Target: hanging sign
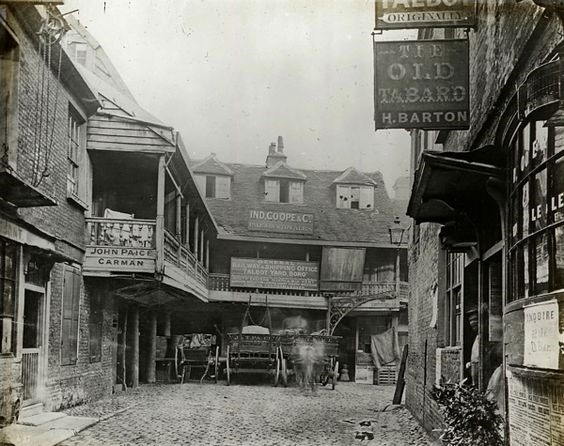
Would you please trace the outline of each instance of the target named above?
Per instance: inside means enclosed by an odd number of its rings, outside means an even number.
[[[458,27],[470,27],[475,25],[476,17],[476,11],[475,0],[376,0],[375,4],[376,18],[376,29],[387,30],[393,29],[422,28],[430,27],[435,28]]]
[[[395,128],[410,129],[416,128],[433,129],[467,129],[469,125],[469,90],[468,41],[461,39],[449,40],[403,41],[374,42],[375,80],[375,129]]]
[[[559,329],[559,307],[556,299],[551,301],[539,303],[524,307],[524,358],[523,362],[525,366],[529,366],[550,369],[559,369],[559,361],[560,355],[559,340],[560,336]]]

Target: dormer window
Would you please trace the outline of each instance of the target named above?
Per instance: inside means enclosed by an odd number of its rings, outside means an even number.
[[[303,189],[304,181],[297,181],[286,179],[275,179],[265,178],[265,202],[291,203],[298,204],[303,203]]]
[[[230,190],[231,178],[230,176],[216,175],[200,175],[195,175],[196,182],[200,191],[204,194],[205,198],[209,198],[230,199]]]
[[[374,187],[370,186],[350,185],[337,185],[336,190],[336,202],[337,208],[346,209],[373,209],[374,205]]]

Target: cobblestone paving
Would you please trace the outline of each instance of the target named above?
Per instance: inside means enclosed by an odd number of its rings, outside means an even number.
[[[129,391],[101,401],[83,405],[67,410],[68,414],[100,417],[103,421],[60,444],[64,446],[151,445],[305,445],[368,445],[373,446],[434,445],[404,407],[384,410],[391,403],[394,386],[374,386],[340,382],[335,391],[320,386],[316,393],[303,393],[298,387],[278,388],[267,385],[231,385],[191,382],[186,384],[145,385],[134,391]]]

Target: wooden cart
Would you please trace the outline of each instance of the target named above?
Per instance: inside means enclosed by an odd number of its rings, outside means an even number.
[[[268,302],[266,299],[266,310],[262,319],[258,324],[253,321],[250,313],[251,305],[250,297],[246,311],[242,319],[241,327],[238,333],[227,333],[226,367],[226,375],[227,385],[230,385],[234,377],[239,374],[266,374],[274,376],[274,384],[277,385],[279,378],[279,370],[280,370],[277,338],[272,334],[270,313],[268,307]],[[251,321],[251,325],[247,324]]]
[[[207,377],[211,377],[217,383],[219,371],[219,347],[217,344],[217,339],[215,335],[203,333],[193,333],[185,335],[182,344],[178,346],[180,358],[178,362],[181,370],[181,383],[190,379],[191,373],[193,368],[199,368],[204,369],[200,382],[201,382]]]
[[[282,334],[278,335],[279,353],[280,360],[278,360],[280,380],[286,386],[291,375],[295,376],[297,369],[302,359],[300,354],[304,348],[312,348],[315,360],[316,376],[316,380],[325,386],[330,380],[333,391],[335,389],[339,367],[338,355],[339,339],[342,337],[311,334]]]

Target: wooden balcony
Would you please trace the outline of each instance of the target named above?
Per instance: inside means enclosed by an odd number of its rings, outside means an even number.
[[[101,276],[107,276],[123,273],[135,273],[162,274],[163,283],[193,293],[203,300],[207,300],[207,291],[208,273],[206,268],[195,256],[192,252],[167,230],[157,231],[156,220],[101,218],[96,217],[86,219],[87,230],[86,251],[84,265],[84,275]],[[157,243],[160,236],[162,243]]]
[[[305,307],[312,308],[326,308],[326,300],[322,291],[309,291],[278,289],[259,289],[235,287],[230,287],[230,275],[226,274],[210,273],[208,277],[208,288],[210,292],[210,300],[219,300],[248,301],[248,296],[260,296],[259,302],[264,302],[266,296],[275,296],[280,298],[284,301],[297,305],[301,302],[309,302]],[[359,290],[353,291],[340,292],[334,296],[337,298],[357,297],[373,297],[383,300],[395,300],[396,296],[396,282],[364,282]],[[409,284],[406,282],[399,282],[399,302],[407,302],[409,295]]]
[[[518,91],[518,109],[520,118],[524,119],[540,108],[548,105],[557,103],[561,97],[560,86],[560,60],[549,62],[538,67],[529,73],[526,80],[521,86]]]

